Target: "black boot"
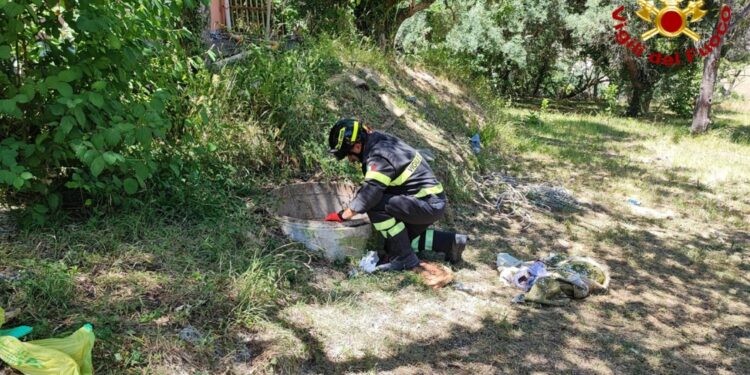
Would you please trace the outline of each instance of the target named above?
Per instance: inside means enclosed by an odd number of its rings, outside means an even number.
[[[464,250],[469,239],[467,235],[461,234],[456,234],[453,242],[450,249],[445,252],[445,260],[452,264],[456,264],[462,262],[462,254]]]
[[[391,258],[389,263],[381,264],[376,267],[376,271],[394,271],[409,270],[418,266],[420,262],[418,258],[413,251],[409,251],[409,253],[405,255]]]

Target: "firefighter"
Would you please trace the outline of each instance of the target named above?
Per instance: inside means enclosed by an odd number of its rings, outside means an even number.
[[[335,123],[329,134],[329,150],[339,161],[346,157],[351,163],[360,162],[365,181],[348,208],[327,215],[326,221],[343,222],[360,213],[366,213],[374,227],[385,237],[385,249],[390,262],[378,266],[378,270],[404,270],[416,267],[420,263],[414,251],[429,250],[446,254],[444,259],[454,264],[460,262],[468,239],[466,235],[427,229],[444,215],[447,202],[443,188],[424,158],[413,148],[395,136],[374,130],[354,119],[341,119]]]

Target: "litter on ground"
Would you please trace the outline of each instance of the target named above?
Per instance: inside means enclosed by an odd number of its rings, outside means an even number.
[[[379,258],[376,251],[370,251],[359,261],[359,268],[363,271],[367,273],[373,273],[376,269]]]
[[[505,285],[517,288],[525,292],[516,296],[512,299],[513,303],[533,302],[545,305],[561,306],[567,304],[572,299],[583,299],[594,293],[607,293],[609,286],[610,278],[608,268],[591,258],[587,257],[568,257],[556,254],[552,254],[546,258],[539,260],[524,262],[517,266],[499,265],[498,269],[501,279]],[[498,256],[498,265],[500,262],[501,252]]]
[[[32,328],[25,326],[17,327],[0,333],[0,359],[8,365],[26,375],[55,375],[59,374],[72,375],[93,375],[93,366],[91,354],[95,339],[91,324],[86,324],[68,337],[36,340],[26,342],[20,341],[21,337],[31,332]],[[4,310],[0,307],[0,326],[4,321],[5,316]]]
[[[473,180],[477,188],[480,200],[474,199],[475,203],[483,207],[496,210],[503,216],[509,219],[518,219],[524,227],[528,227],[532,222],[532,211],[563,212],[575,212],[581,208],[581,204],[570,191],[561,186],[554,185],[550,183],[530,183],[517,178],[499,173],[492,173]]]

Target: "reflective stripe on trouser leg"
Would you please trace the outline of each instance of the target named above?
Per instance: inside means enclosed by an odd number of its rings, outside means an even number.
[[[424,249],[427,250],[432,251],[433,249],[434,234],[434,230],[430,229],[428,229],[425,234],[425,240]]]
[[[428,228],[424,234],[415,238],[414,239],[411,244],[413,250],[418,251],[426,250],[431,251],[433,250],[434,236],[434,230]]]
[[[398,222],[393,218],[391,218],[377,223],[373,223],[376,230],[380,231],[382,235],[386,238],[393,237],[404,231],[406,227],[403,222]]]

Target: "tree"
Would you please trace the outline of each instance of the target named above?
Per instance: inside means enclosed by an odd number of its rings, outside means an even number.
[[[407,1],[397,0],[361,0],[354,9],[354,13],[358,29],[366,35],[370,36],[377,40],[383,50],[392,44],[396,33],[403,22],[419,12],[428,8],[436,1],[434,0],[423,0],[419,1],[411,0]]]
[[[737,7],[741,11],[732,14],[731,19],[728,24],[721,20],[726,19],[727,14],[723,10],[719,20],[716,24],[713,35],[722,32],[722,28],[726,28],[725,36],[721,38],[718,44],[704,60],[703,76],[701,82],[699,94],[696,99],[691,130],[692,133],[704,133],[709,129],[710,123],[710,116],[714,91],[717,79],[722,52],[722,47],[730,47],[733,38],[740,25],[746,27],[748,15],[750,17],[750,2]],[[726,4],[731,8],[733,1],[728,0]]]

